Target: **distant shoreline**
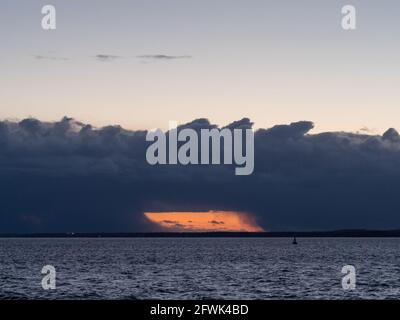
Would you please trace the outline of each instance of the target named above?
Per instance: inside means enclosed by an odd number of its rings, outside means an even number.
[[[15,233],[5,234],[0,234],[0,238],[211,238],[267,238],[274,238],[291,237],[295,236],[299,238],[303,237],[346,237],[350,238],[367,237],[400,237],[400,230],[337,230],[335,231],[300,231],[270,232],[156,232],[134,233],[41,233],[19,234]]]

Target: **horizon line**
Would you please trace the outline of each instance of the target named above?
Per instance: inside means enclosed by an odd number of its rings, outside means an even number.
[[[190,232],[184,231],[170,232],[166,231],[156,232],[74,232],[33,233],[4,233],[0,234],[0,238],[141,238],[162,237],[166,238],[177,237],[185,237],[189,238],[202,237],[227,237],[268,238],[279,238],[296,236],[297,237],[400,237],[400,229],[388,229],[384,230],[374,229],[337,229],[339,230],[321,231],[265,231],[261,232],[237,231],[208,231]]]

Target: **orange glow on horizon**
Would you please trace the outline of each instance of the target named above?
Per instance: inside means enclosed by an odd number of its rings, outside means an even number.
[[[227,211],[210,211],[206,212],[145,212],[144,214],[147,219],[168,231],[182,232],[183,231],[195,232],[216,231],[224,231],[259,232],[264,231],[254,220],[250,215],[241,212]]]

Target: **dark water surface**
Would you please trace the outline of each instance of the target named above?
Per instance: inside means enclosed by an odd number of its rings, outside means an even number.
[[[269,299],[273,298],[296,299],[349,299],[383,298],[400,299],[400,239],[380,238],[298,238],[299,245],[292,245],[289,238],[135,238],[117,239],[0,239],[0,298],[93,299],[144,299],[149,298],[172,299]],[[41,288],[41,270],[44,265],[53,265],[57,271],[57,290],[46,291]],[[357,286],[355,291],[344,291],[341,284],[342,276],[341,269],[346,264],[355,265],[357,272]]]

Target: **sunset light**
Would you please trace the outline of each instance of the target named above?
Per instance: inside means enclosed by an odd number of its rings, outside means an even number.
[[[228,231],[257,232],[264,231],[254,220],[250,215],[241,212],[227,211],[210,211],[206,212],[147,212],[143,214],[152,222],[158,225],[167,231],[191,231],[195,232],[214,231]]]

